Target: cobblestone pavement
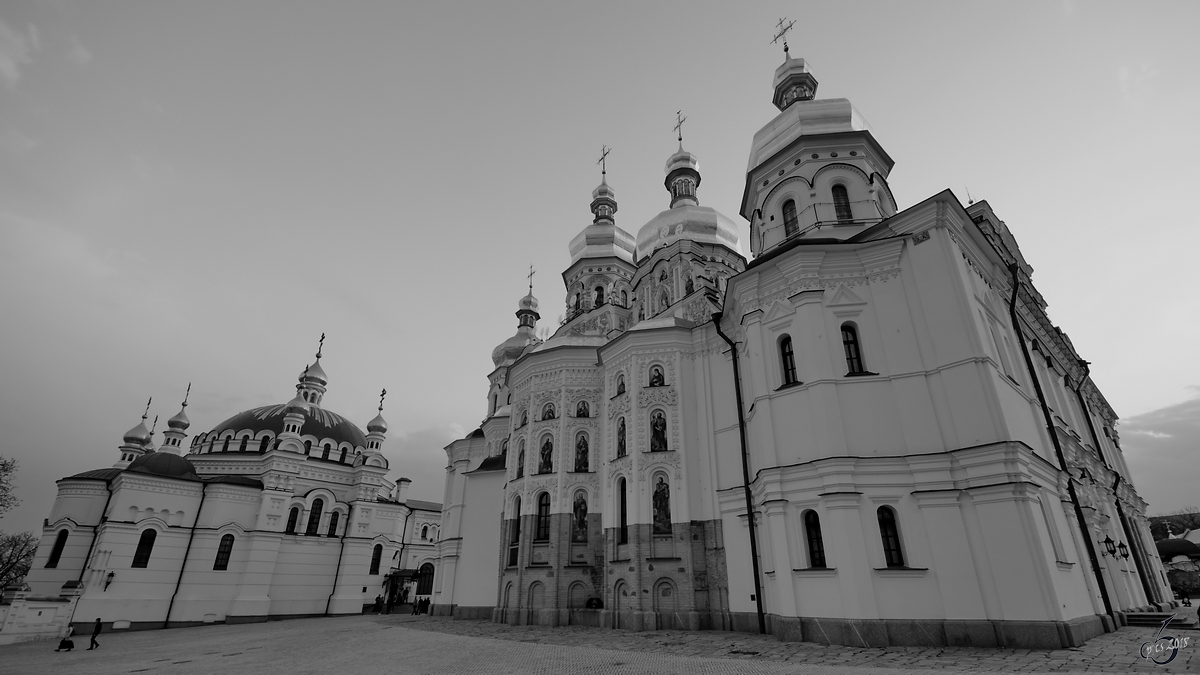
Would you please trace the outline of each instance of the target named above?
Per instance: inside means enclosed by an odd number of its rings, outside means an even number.
[[[482,621],[456,621],[445,618],[396,614],[282,621],[254,624],[103,634],[99,651],[86,651],[87,636],[75,640],[82,647],[70,653],[54,653],[56,640],[0,646],[0,675],[39,675],[47,673],[181,675],[250,672],[309,674],[518,674],[601,673],[719,675],[726,673],[820,675],[928,675],[952,672],[1183,672],[1200,668],[1199,646],[1182,649],[1172,663],[1159,667],[1136,657],[1139,644],[1153,637],[1156,629],[1130,628],[1094,639],[1080,650],[863,649],[780,642],[771,637],[736,633],[663,631],[643,633],[585,628],[514,627]]]
[[[486,638],[568,646],[586,646],[608,650],[764,662],[779,662],[887,669],[909,675],[922,670],[949,672],[1200,672],[1200,631],[1165,631],[1189,642],[1169,664],[1160,666],[1138,656],[1142,644],[1155,638],[1158,628],[1125,627],[1116,632],[1095,637],[1080,648],[1052,650],[1003,650],[952,647],[942,648],[861,648],[778,641],[774,637],[742,633],[707,631],[695,632],[675,631],[635,632],[578,627],[511,626],[483,621],[456,621],[442,617],[382,616],[373,618],[381,622],[419,630]],[[1167,655],[1155,655],[1162,662]]]

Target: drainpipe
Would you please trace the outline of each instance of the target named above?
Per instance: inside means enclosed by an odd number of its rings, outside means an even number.
[[[334,576],[333,585],[331,592],[327,598],[327,603],[323,615],[328,616],[332,598],[335,593],[344,551],[344,544],[346,537],[349,532],[352,522],[353,503],[351,503],[348,509],[346,523],[339,545],[339,554]]]
[[[1067,487],[1074,509],[1091,566],[1100,591],[1105,611],[1116,624],[1107,588],[1101,573],[1094,545],[1074,485],[1067,467],[1064,454],[1053,423],[1052,416],[1039,380],[1021,328],[1016,307],[1020,286],[1018,262],[1008,266],[1012,275],[1013,290],[1010,302],[1010,316],[1027,368],[1041,407],[1049,435],[1056,452],[1061,471],[1068,472]]]
[[[1140,547],[1135,544],[1135,540],[1131,535],[1131,529],[1125,516],[1117,491],[1119,485],[1122,478],[1119,472],[1114,468],[1109,466],[1104,458],[1100,443],[1085,399],[1082,393],[1083,384],[1090,376],[1090,369],[1086,361],[1080,359],[1080,364],[1084,370],[1084,375],[1075,391],[1095,447],[1102,464],[1116,474],[1116,479],[1112,487],[1114,502],[1126,538],[1133,552],[1135,564],[1145,595],[1147,602],[1157,602],[1157,595],[1153,593],[1147,578],[1140,552]]]
[[[109,481],[105,481],[105,485],[108,495],[98,523],[93,528],[93,536],[86,555],[77,581],[81,584],[85,573],[88,568],[88,564],[95,545],[98,538],[98,532],[100,527],[107,519],[107,511],[113,493]]]
[[[105,487],[108,494],[97,525],[93,527],[93,536],[86,555],[85,556],[77,582],[80,586],[80,594],[77,598],[73,607],[71,617],[68,622],[68,626],[73,626],[75,612],[77,611],[79,602],[82,598],[84,591],[82,587],[83,578],[89,566],[90,558],[98,538],[99,527],[106,521],[108,508],[110,502],[113,494],[109,481],[105,481]]]
[[[712,315],[712,321],[718,335],[730,346],[733,368],[743,475],[743,487],[748,519],[753,573],[759,632],[766,635],[766,628],[762,597],[756,534],[756,526],[750,485],[749,464],[742,396],[740,388],[740,371],[736,343],[723,333],[720,326],[722,312],[717,312]]]
[[[169,627],[169,619],[175,598],[179,589],[189,555],[195,532],[206,494],[207,483],[203,483],[202,489],[201,499],[199,503],[197,513],[190,530],[189,537],[181,567],[176,583],[175,588],[171,596],[163,626],[164,630]]]

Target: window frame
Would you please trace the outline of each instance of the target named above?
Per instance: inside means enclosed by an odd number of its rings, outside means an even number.
[[[286,534],[296,534],[296,529],[298,526],[298,522],[300,514],[300,508],[297,506],[293,506],[290,510],[286,526],[284,532]]]
[[[541,492],[537,499],[537,507],[535,525],[534,542],[544,542],[550,540],[550,496],[548,492]]]
[[[823,537],[820,524],[819,515],[815,510],[809,509],[803,513],[803,525],[810,569],[828,569],[823,541]]]
[[[377,544],[373,547],[371,560],[368,575],[378,575],[381,561],[383,548],[381,544]]]
[[[835,212],[835,219],[840,223],[853,222],[854,218],[847,188],[843,185],[839,183],[831,186],[831,197]]]
[[[855,324],[851,322],[846,322],[841,325],[842,343],[848,371],[847,375],[868,374],[862,357],[861,340]]]
[[[226,534],[221,537],[213,567],[213,571],[227,571],[235,539],[234,535],[230,534]]]
[[[62,529],[57,534],[55,540],[44,567],[50,569],[57,568],[70,533],[68,529]]]
[[[785,239],[795,235],[799,232],[798,219],[798,214],[795,200],[791,199],[786,199],[781,206],[782,217],[785,233]]]
[[[794,343],[790,335],[784,334],[779,341],[779,349],[781,361],[782,373],[782,386],[786,386],[800,383],[798,379],[794,351]]]
[[[131,568],[140,569],[146,569],[152,555],[158,532],[152,528],[148,528],[141,533],[132,561]]]
[[[898,519],[895,509],[887,505],[882,505],[877,510],[877,517],[880,533],[885,565],[888,568],[906,568],[898,527]]]
[[[317,536],[319,531],[320,521],[323,514],[324,503],[322,498],[318,498],[313,501],[310,509],[308,521],[306,527],[305,536]]]

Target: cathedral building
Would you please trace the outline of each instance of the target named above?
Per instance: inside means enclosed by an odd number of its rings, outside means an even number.
[[[261,621],[279,618],[360,613],[381,594],[414,599],[431,596],[442,505],[405,498],[410,479],[386,480],[390,464],[382,452],[388,428],[381,411],[367,424],[367,431],[321,405],[329,383],[317,353],[317,360],[302,373],[292,401],[243,411],[188,441],[187,403],[168,423],[161,446],[155,447],[144,420],[125,434],[116,465],[59,479],[58,494],[26,581],[32,595],[69,597],[77,623],[88,624],[98,616],[113,630]]]
[[[948,189],[900,211],[886,181],[894,162],[848,99],[815,99],[817,81],[804,60],[788,57],[774,76],[775,117],[753,136],[739,216],[749,221],[749,242],[740,241],[736,222],[700,202],[700,163],[681,144],[665,165],[668,207],[631,234],[616,225],[617,195],[605,178],[592,194],[592,221],[569,242],[571,261],[564,273],[566,319],[547,340],[537,339],[538,301],[530,294],[518,302],[518,332],[493,350],[486,419],[470,437],[450,443],[434,612],[519,624],[582,624],[615,628],[763,630],[783,638],[862,646],[949,645],[1049,648],[1075,646],[1124,622],[1124,613],[1172,601],[1121,449],[1114,413],[1065,333],[1052,324],[1014,236],[985,201],[963,206]]]

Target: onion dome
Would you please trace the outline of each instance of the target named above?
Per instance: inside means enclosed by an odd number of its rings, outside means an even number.
[[[385,434],[387,431],[387,424],[382,416],[383,402],[387,392],[383,389],[380,395],[380,403],[378,409],[378,414],[368,423],[367,428],[369,433]]]
[[[185,412],[187,402],[183,403],[180,411],[168,420],[167,424],[170,429],[175,429],[181,431],[185,431],[190,425],[190,421]]]
[[[519,301],[519,308],[516,313],[519,323],[517,333],[494,348],[492,354],[493,365],[499,367],[502,363],[514,361],[521,356],[527,346],[536,342],[536,323],[540,316],[537,311],[538,303],[531,291]]]
[[[318,355],[316,361],[303,372],[301,376],[300,381],[304,383],[317,383],[321,385],[328,385],[328,379],[326,374],[320,364],[320,355]]]
[[[125,470],[129,472],[140,473],[187,480],[200,480],[192,463],[182,456],[164,452],[145,454],[133,460]]]
[[[127,444],[141,446],[150,441],[150,432],[145,426],[145,417],[144,415],[142,421],[124,434],[123,441]]]
[[[538,300],[530,293],[523,297],[519,302],[519,310],[531,310],[536,312],[538,308]]]
[[[665,168],[667,175],[665,183],[671,195],[671,208],[658,214],[640,229],[637,236],[637,256],[640,261],[648,258],[657,249],[681,239],[723,246],[737,253],[742,254],[737,224],[729,218],[710,207],[699,205],[695,194],[700,181],[697,157],[680,146],[679,150],[668,159]]]
[[[285,414],[295,414],[306,415],[309,411],[309,404],[304,400],[299,392],[294,398],[286,404]]]

